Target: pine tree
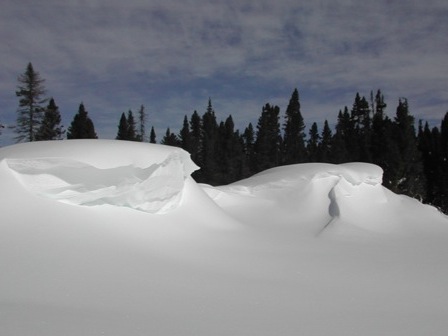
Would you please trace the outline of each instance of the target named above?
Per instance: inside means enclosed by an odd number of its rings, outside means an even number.
[[[426,181],[426,193],[425,202],[439,207],[441,202],[440,196],[442,192],[442,186],[443,174],[441,162],[441,138],[439,130],[435,126],[431,132],[427,121],[424,127],[422,125],[422,120],[419,121],[418,136],[418,147],[422,157],[423,169]]]
[[[249,124],[245,129],[244,133],[242,134],[243,150],[245,154],[245,165],[244,169],[242,173],[242,178],[248,177],[254,174],[256,170],[255,151],[254,146],[255,148],[255,134],[254,129],[252,123]]]
[[[132,141],[140,141],[136,130],[136,125],[133,114],[131,110],[129,110],[127,116],[128,131],[127,134],[127,140]]]
[[[146,114],[144,105],[141,105],[141,106],[138,112],[139,131],[137,135],[136,136],[136,141],[145,142],[146,140],[146,126],[147,114]]]
[[[442,173],[440,183],[440,202],[439,207],[448,215],[448,113],[447,111],[441,123],[440,132],[440,167]]]
[[[304,131],[305,127],[304,121],[300,111],[299,93],[297,89],[295,89],[292,94],[285,115],[283,146],[283,164],[292,164],[306,161],[305,140],[305,135]]]
[[[155,127],[151,127],[150,136],[150,143],[155,144],[156,144],[156,134],[154,128]]]
[[[371,120],[369,104],[364,96],[362,98],[357,92],[351,111],[351,121],[353,129],[353,137],[347,143],[349,152],[352,153],[353,158],[352,161],[358,161],[371,162],[370,142],[371,138]]]
[[[116,140],[128,140],[128,128],[129,130],[127,119],[125,113],[123,112],[121,116],[120,121],[118,126],[118,130],[116,138]]]
[[[46,92],[44,81],[38,72],[34,70],[32,63],[28,63],[25,73],[21,74],[18,78],[19,85],[17,87],[16,96],[19,97],[19,107],[17,110],[17,123],[15,127],[15,132],[19,135],[15,138],[17,142],[26,141],[35,141],[42,121],[45,109],[43,105],[47,100],[44,96]]]
[[[318,152],[318,161],[321,162],[331,162],[332,140],[333,136],[327,120],[325,120],[323,130],[321,136],[321,141],[319,145]]]
[[[196,110],[195,110],[190,118],[189,126],[190,128],[190,144],[191,148],[190,150],[191,158],[198,166],[202,166],[203,161],[201,155],[202,151],[201,147],[202,121],[199,115]],[[199,174],[195,172],[194,174]]]
[[[255,172],[262,171],[279,165],[281,161],[281,140],[279,118],[280,110],[278,106],[272,106],[267,103],[263,108],[257,124],[257,133],[254,147],[255,151],[255,164],[256,162]]]
[[[161,142],[161,144],[165,145],[178,147],[180,146],[180,142],[178,138],[175,134],[170,131],[170,128],[167,128],[165,135],[162,139]]]
[[[398,155],[393,165],[391,172],[392,181],[391,188],[394,192],[405,194],[409,196],[420,198],[424,198],[424,188],[425,188],[422,170],[421,158],[418,150],[414,124],[414,117],[410,115],[407,100],[404,98],[399,100],[394,123],[394,140],[398,148]]]
[[[124,113],[121,115],[116,138],[118,140],[137,141],[141,141],[139,135],[137,135],[136,130],[136,125],[134,119],[133,114],[131,110],[129,110],[127,115]]]
[[[343,112],[340,110],[338,115],[335,134],[333,138],[333,143],[330,162],[335,163],[343,163],[353,161],[353,157],[349,150],[350,148],[350,142],[354,137],[354,131],[352,123],[350,119],[350,115],[346,106]]]
[[[320,137],[317,124],[318,123],[314,122],[311,127],[309,133],[309,138],[307,144],[308,163],[309,162],[318,162],[319,153],[318,152],[319,147]]]
[[[393,168],[396,164],[396,161],[399,156],[399,150],[394,138],[395,127],[392,121],[385,113],[385,109],[387,105],[384,101],[384,96],[382,95],[380,90],[378,90],[374,102],[374,113],[372,118],[371,135],[370,145],[371,155],[371,162],[379,166],[383,169],[383,185],[388,188],[392,188],[394,178],[393,175]]]
[[[61,117],[58,106],[57,107],[53,98],[51,98],[48,105],[45,109],[45,111],[43,119],[39,129],[35,137],[35,141],[48,140],[61,140],[65,132],[60,124],[61,122]]]
[[[179,134],[179,139],[181,144],[181,148],[185,150],[190,153],[192,152],[191,143],[189,124],[187,116],[185,114],[183,122],[183,126]]]
[[[225,121],[220,123],[218,140],[219,142],[217,154],[217,158],[218,168],[220,173],[218,182],[216,181],[219,185],[226,184],[237,181],[241,178],[243,161],[243,150],[241,145],[239,132],[234,130],[234,123],[231,114]]]
[[[85,104],[81,103],[78,110],[78,113],[75,115],[70,127],[69,128],[67,134],[67,139],[96,139],[98,138],[95,131],[94,125],[91,119],[89,118],[88,113],[85,109],[84,105]]]
[[[198,173],[198,182],[202,182],[206,181],[213,185],[217,185],[217,160],[216,158],[217,154],[218,132],[218,125],[216,119],[215,113],[212,106],[211,99],[209,99],[207,109],[202,117],[201,140],[201,151],[200,156],[201,162],[201,169]]]

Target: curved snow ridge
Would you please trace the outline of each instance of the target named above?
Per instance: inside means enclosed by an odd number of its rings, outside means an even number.
[[[245,187],[246,189],[259,190],[266,188],[272,188],[295,187],[296,185],[318,180],[332,178],[343,179],[352,185],[357,186],[362,184],[375,185],[382,185],[383,172],[382,168],[373,164],[356,162],[342,164],[310,163],[290,165],[272,168],[257,174],[245,180],[237,182],[233,185],[233,188],[240,188]]]
[[[356,162],[354,163],[348,163],[337,165],[337,169],[332,169],[327,172],[323,174],[317,174],[315,178],[322,177],[327,177],[327,175],[340,177],[346,180],[346,181],[354,186],[357,186],[362,184],[375,185],[382,185],[383,172],[382,168],[376,165],[367,163],[362,163]]]
[[[18,151],[20,154],[15,157],[4,159],[9,169],[22,185],[34,194],[69,204],[85,206],[106,205],[127,207],[145,212],[161,214],[174,210],[179,206],[181,202],[186,180],[196,168],[186,152],[177,148],[167,148],[163,146],[137,146],[127,147],[117,141],[107,144],[111,147],[116,147],[115,155],[122,156],[117,162],[130,162],[126,165],[117,165],[110,155],[96,151],[97,139],[87,143],[64,141],[52,145],[58,147],[54,152],[57,156],[65,146],[66,156],[41,157],[35,155],[27,157],[28,150]],[[71,150],[78,151],[82,143],[89,152],[87,160],[78,160],[76,155],[69,154]]]

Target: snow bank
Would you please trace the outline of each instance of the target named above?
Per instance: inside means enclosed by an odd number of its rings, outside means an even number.
[[[272,168],[245,180],[230,185],[216,188],[204,187],[210,197],[230,213],[243,221],[277,223],[296,225],[314,235],[319,235],[330,232],[344,235],[361,234],[368,232],[382,233],[405,232],[420,230],[423,223],[427,223],[430,217],[428,226],[445,226],[447,218],[435,209],[403,195],[396,195],[382,186],[382,169],[378,166],[366,163],[350,163],[338,165],[317,163],[310,163]],[[251,211],[240,212],[238,204],[247,204]],[[279,217],[277,209],[283,209]]]
[[[11,146],[0,150],[0,335],[16,336],[141,335],[175,336],[244,335],[270,336],[275,335],[445,335],[448,328],[448,260],[448,219],[435,210],[407,197],[396,195],[381,186],[381,168],[359,163],[342,165],[308,164],[274,168],[234,184],[217,188],[197,184],[189,175],[196,167],[185,152],[171,147],[118,141],[83,141],[43,142]]]
[[[30,143],[13,146],[0,150],[0,157],[18,181],[27,189],[34,194],[70,204],[85,206],[106,205],[121,206],[152,213],[165,213],[178,207],[181,202],[185,181],[197,168],[184,150],[169,147],[154,145],[102,140],[86,142],[82,141],[56,141],[45,143]]]

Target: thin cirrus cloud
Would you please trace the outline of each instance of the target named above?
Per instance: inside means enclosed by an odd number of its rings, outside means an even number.
[[[130,1],[105,0],[87,1],[21,1],[5,0],[0,5],[0,48],[3,59],[0,74],[0,98],[4,103],[0,119],[14,124],[17,99],[14,94],[18,76],[30,60],[46,81],[47,89],[61,108],[64,124],[69,124],[80,102],[84,102],[93,119],[101,137],[114,137],[121,112],[144,104],[150,113],[150,123],[161,129],[169,126],[173,131],[181,126],[183,115],[190,115],[195,108],[202,114],[210,96],[221,120],[231,113],[238,127],[245,127],[249,121],[255,124],[262,106],[267,102],[279,104],[284,111],[293,88],[297,87],[301,93],[302,111],[306,122],[334,121],[338,110],[351,103],[357,91],[367,96],[371,90],[382,89],[389,106],[389,114],[393,114],[398,98],[404,96],[410,100],[411,111],[417,118],[440,120],[448,107],[448,74],[446,34],[448,30],[448,3],[444,1],[387,1],[363,2],[351,0],[298,2],[294,0],[266,1],[233,0],[222,2],[200,0]]]

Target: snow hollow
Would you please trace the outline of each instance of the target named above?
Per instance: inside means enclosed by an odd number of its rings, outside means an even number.
[[[237,335],[445,335],[448,325],[448,218],[433,208],[408,197],[395,194],[382,187],[382,168],[366,163],[292,165],[271,169],[233,184],[219,187],[197,184],[190,175],[197,167],[186,152],[178,148],[132,142],[105,140],[71,140],[20,144],[0,149],[0,336],[121,335],[196,336]]]

